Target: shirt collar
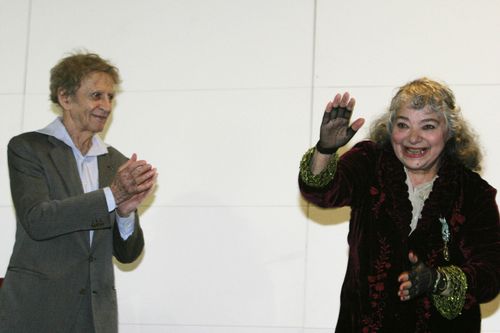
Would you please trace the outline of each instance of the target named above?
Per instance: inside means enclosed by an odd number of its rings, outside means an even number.
[[[411,192],[415,191],[426,192],[430,192],[432,189],[434,181],[438,178],[438,177],[437,173],[433,178],[433,179],[428,182],[420,184],[416,186],[413,186],[410,177],[408,170],[405,166],[404,169],[406,176],[406,183],[408,187]]]
[[[63,123],[62,122],[62,117],[58,117],[45,127],[37,131],[37,132],[51,136],[63,142],[69,146],[75,151],[81,154],[79,150],[73,142]],[[108,152],[107,146],[104,142],[97,134],[92,137],[92,145],[91,147],[85,156],[97,156],[107,154]]]

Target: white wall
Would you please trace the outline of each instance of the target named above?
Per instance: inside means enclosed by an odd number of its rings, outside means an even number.
[[[123,87],[105,140],[129,156],[134,151],[157,166],[161,177],[155,198],[141,209],[147,249],[138,264],[116,266],[121,332],[230,333],[331,333],[337,319],[339,292],[346,265],[347,210],[324,211],[310,206],[300,199],[296,180],[301,154],[317,141],[320,119],[325,103],[337,92],[348,90],[358,99],[356,114],[370,120],[387,106],[396,86],[423,75],[449,82],[465,115],[480,135],[486,153],[484,178],[500,189],[498,142],[500,81],[500,1],[486,0],[395,1],[329,0],[86,0],[0,0],[0,272],[5,272],[14,240],[15,220],[9,192],[6,153],[8,139],[18,133],[43,127],[56,116],[48,101],[49,69],[69,51],[83,47],[113,61],[121,70]],[[483,307],[483,332],[500,332],[499,298]],[[363,130],[354,139],[361,140],[367,133]]]

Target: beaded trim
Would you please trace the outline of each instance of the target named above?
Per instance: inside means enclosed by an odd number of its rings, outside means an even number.
[[[317,175],[315,175],[311,172],[310,165],[315,148],[311,148],[304,154],[300,163],[300,176],[303,182],[309,186],[317,188],[325,187],[329,183],[331,182],[334,177],[337,167],[337,163],[340,156],[336,153],[331,157],[327,166],[322,172]]]
[[[432,294],[432,299],[435,306],[442,316],[450,320],[460,315],[465,302],[465,297],[467,289],[467,282],[465,274],[461,269],[453,265],[451,266],[439,267],[438,270],[440,274],[444,274],[447,278],[448,284],[448,288],[450,291],[449,295],[444,295]]]

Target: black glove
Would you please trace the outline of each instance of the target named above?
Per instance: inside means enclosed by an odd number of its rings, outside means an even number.
[[[413,264],[412,269],[409,273],[409,281],[411,282],[411,286],[408,291],[411,299],[419,295],[429,292],[435,292],[435,287],[438,274],[436,269],[427,267],[423,262],[417,261],[417,263]]]
[[[345,145],[353,137],[356,132],[364,123],[364,119],[360,118],[350,124],[350,120],[352,115],[355,104],[355,99],[350,96],[346,91],[343,95],[337,94],[333,100],[327,104],[322,120],[320,130],[320,139],[316,147],[318,152],[325,154],[333,154],[339,148]]]
[[[324,153],[334,153],[339,148],[344,145],[353,137],[356,132],[348,125],[352,114],[352,111],[342,107],[336,107],[338,108],[333,108],[331,112],[325,112],[323,116],[322,123],[320,130],[320,139],[316,146],[319,152]]]

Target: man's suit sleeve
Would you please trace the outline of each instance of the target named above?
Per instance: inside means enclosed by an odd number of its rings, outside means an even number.
[[[18,219],[31,238],[35,240],[41,240],[48,239],[76,231],[106,228],[110,228],[111,224],[103,189],[85,193],[81,190],[73,193],[75,186],[80,186],[77,170],[69,170],[66,175],[61,175],[51,159],[48,152],[46,136],[39,133],[26,133],[12,139],[8,146],[8,160],[10,181],[12,197]],[[72,171],[76,174],[75,179],[75,184],[67,184],[62,179],[72,175]],[[68,156],[72,157],[70,150]]]
[[[136,211],[135,215],[134,232],[125,240],[122,239],[119,229],[116,223],[114,224],[113,231],[113,243],[114,255],[117,260],[123,263],[130,263],[137,259],[141,253],[143,249],[144,245],[144,241],[143,232],[139,222],[138,212]]]
[[[115,212],[112,213],[113,227],[113,255],[119,262],[126,263],[130,263],[137,259],[141,253],[144,247],[144,238],[142,229],[140,225],[138,210],[136,210],[134,215],[135,219],[134,224],[134,231],[125,241],[121,236],[118,225],[115,220],[116,216]],[[128,160],[122,153],[112,147],[108,147],[109,155],[113,165],[113,169],[116,169]]]

